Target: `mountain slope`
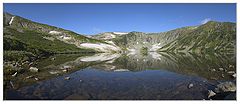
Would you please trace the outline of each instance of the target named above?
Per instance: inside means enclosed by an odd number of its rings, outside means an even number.
[[[231,52],[235,52],[236,42],[236,24],[228,22],[217,22],[211,21],[205,24],[198,26],[192,26],[179,28],[165,32],[155,33],[146,33],[133,31],[128,33],[124,32],[110,32],[102,33],[89,37],[78,34],[71,31],[44,24],[37,23],[23,18],[6,13],[4,13],[4,50],[19,50],[12,47],[26,47],[20,49],[30,48],[26,50],[54,53],[75,52],[109,52],[132,51],[136,51],[138,52],[142,50],[153,51],[181,52],[220,52],[224,51]]]
[[[44,24],[42,24],[28,20],[18,16],[14,16],[14,15],[8,13],[4,13],[4,50],[13,50],[28,51],[32,52],[36,54],[43,53],[59,53],[80,52],[111,52],[116,50],[107,49],[110,51],[104,51],[100,49],[98,48],[100,47],[87,47],[81,45],[84,43],[99,44],[108,45],[112,45],[108,43],[101,40],[94,39],[75,33],[71,31],[62,29],[57,27],[51,26]]]
[[[235,52],[236,40],[236,25],[235,23],[225,22],[217,22],[211,21],[207,23],[196,28],[192,31],[180,36],[170,43],[158,50],[163,51],[174,51],[193,52],[198,52],[196,53],[203,52]]]
[[[140,51],[147,48],[149,52],[150,51],[156,51],[179,52],[206,52],[210,51],[215,52],[220,52],[224,51],[233,52],[235,51],[236,39],[235,41],[236,35],[236,25],[235,23],[225,22],[217,22],[211,21],[207,23],[199,26],[191,26],[179,28],[165,32],[157,33],[151,33],[135,32],[135,31],[124,34],[115,34],[114,32],[110,32],[98,34],[92,37],[94,38],[104,40],[111,41],[118,46],[127,51]]]

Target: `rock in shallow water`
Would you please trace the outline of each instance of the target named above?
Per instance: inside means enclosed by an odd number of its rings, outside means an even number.
[[[61,71],[66,72],[69,70],[65,69]]]
[[[31,67],[28,69],[32,72],[38,72],[39,70],[39,69],[35,67]]]
[[[221,71],[225,70],[223,68],[219,68],[220,72]]]
[[[216,93],[211,90],[208,90],[208,98],[209,98],[216,95]]]
[[[216,69],[211,69],[211,71],[216,71]]]
[[[232,82],[225,82],[218,84],[216,89],[215,87],[215,92],[219,93],[224,92],[232,92],[236,91],[236,85]]]
[[[189,89],[193,87],[193,84],[191,82],[188,86]]]
[[[233,71],[229,71],[226,73],[232,74],[236,72]]]
[[[27,76],[26,79],[32,78],[34,76],[31,75],[29,76]]]
[[[229,68],[234,68],[234,66],[233,65],[229,65]]]
[[[68,80],[70,79],[70,77],[66,77],[63,79]]]
[[[37,81],[40,79],[38,78],[33,78]]]
[[[237,78],[235,77],[237,76],[235,72],[232,76],[233,78]]]

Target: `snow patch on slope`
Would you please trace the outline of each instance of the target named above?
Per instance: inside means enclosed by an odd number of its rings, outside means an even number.
[[[92,56],[85,57],[81,59],[80,60],[80,61],[87,62],[99,61],[103,61],[112,60],[117,58],[120,57],[120,54],[115,53],[117,54],[103,53],[99,53],[101,54],[96,54]]]
[[[68,40],[68,39],[72,39],[71,38],[70,36],[69,36],[64,35],[60,36],[60,38]]]
[[[100,35],[101,40],[102,39],[107,40],[111,39],[116,38],[116,35],[112,33],[107,32]]]
[[[57,31],[50,31],[49,34],[54,34],[52,35],[57,34],[61,34],[61,32]]]
[[[9,23],[9,25],[11,25],[13,21],[15,16],[11,17],[11,19]]]
[[[112,41],[104,41],[106,42],[115,46],[117,45]]]
[[[127,32],[112,32],[115,34],[122,35],[129,34]]]
[[[93,49],[103,52],[119,51],[121,50],[119,47],[107,44],[101,43],[84,43],[80,44],[81,47]]]
[[[153,59],[161,60],[162,55],[161,55],[156,52],[149,52],[149,53]]]
[[[150,51],[156,51],[162,47],[161,44],[162,43],[160,43],[152,45],[152,48],[151,46]]]
[[[116,35],[110,34],[109,34],[105,35],[106,36],[102,39],[108,40],[106,39],[111,39],[116,38]]]
[[[129,51],[127,55],[128,56],[135,55],[137,53],[136,50],[137,49],[131,49],[127,48],[128,52]]]
[[[130,71],[127,69],[118,69],[114,70],[114,72],[121,72]]]

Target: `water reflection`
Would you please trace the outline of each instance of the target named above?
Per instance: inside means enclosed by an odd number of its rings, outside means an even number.
[[[40,82],[31,86],[21,88],[16,92],[10,92],[13,93],[7,97],[10,99],[15,99],[13,98],[24,99],[197,99],[201,100],[202,99],[206,99],[207,88],[211,85],[207,81],[201,78],[194,77],[190,76],[186,76],[166,71],[150,70],[146,71],[134,72],[113,72],[99,71],[101,70],[90,68],[92,69],[87,69],[81,70],[71,74],[59,77],[46,81]],[[188,83],[193,83],[195,87],[188,89]],[[67,76],[71,76],[71,80],[66,80],[63,78]]]
[[[235,55],[229,54],[206,54],[202,55],[198,54],[182,53],[162,53],[150,52],[146,55],[136,54],[121,54],[117,53],[113,54],[105,53],[85,55],[77,54],[61,54],[52,56],[38,61],[36,64],[41,71],[37,73],[26,72],[12,79],[11,81],[15,86],[15,90],[8,86],[6,95],[8,99],[53,99],[203,99],[206,97],[207,89],[212,86],[212,80],[216,81],[227,80],[233,80],[230,73],[227,71],[235,71],[236,62]],[[190,83],[193,83],[195,87],[189,90],[186,86]],[[65,77],[70,77],[70,80],[66,80]]]
[[[235,66],[235,56],[230,54],[229,55],[212,54],[199,55],[195,54],[185,53],[178,54],[172,53],[162,53],[150,52],[149,54],[145,56],[140,54],[129,55],[123,55],[115,60],[113,63],[103,63],[93,66],[92,67],[104,70],[112,71],[120,69],[127,69],[131,71],[152,70],[165,70],[187,75],[195,75],[197,76],[206,78],[210,80],[213,79],[225,79],[223,80],[231,79],[231,77],[229,73],[226,72],[231,71],[235,71],[235,67],[229,67],[230,65]],[[219,68],[223,68],[225,70],[219,70]],[[224,77],[221,77],[223,73]],[[217,71],[212,71],[214,69]]]

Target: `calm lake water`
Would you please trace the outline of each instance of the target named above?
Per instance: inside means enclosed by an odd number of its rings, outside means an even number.
[[[109,54],[105,53],[88,55],[72,54],[61,54],[42,59],[36,62],[35,65],[40,71],[36,73],[30,72],[26,72],[22,74],[19,74],[11,80],[12,86],[5,87],[4,92],[4,98],[7,99],[79,99],[114,99],[127,99],[131,100],[138,99],[149,99],[147,100],[155,99],[159,100],[166,99],[196,99],[198,100],[207,99],[207,94],[209,89],[213,89],[215,85],[222,81],[230,81],[234,80],[228,71],[235,71],[236,61],[235,55],[229,54],[209,54],[199,55],[187,53],[176,54],[172,53],[163,53],[149,52],[148,54],[143,55],[135,53],[121,54]],[[188,88],[189,84],[193,84],[193,87]],[[228,67],[233,66],[235,67]]]

